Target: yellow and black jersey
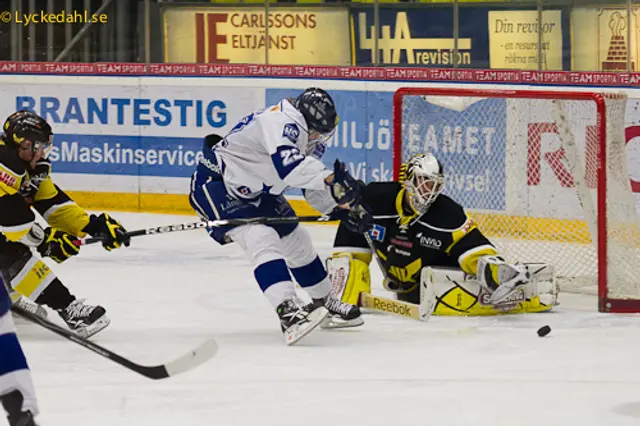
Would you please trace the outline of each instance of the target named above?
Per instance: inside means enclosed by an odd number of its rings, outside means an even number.
[[[363,191],[363,202],[372,209],[374,217],[374,227],[369,232],[377,252],[383,262],[390,277],[400,282],[418,282],[420,270],[425,266],[458,267],[471,274],[476,274],[478,260],[481,256],[498,254],[496,250],[460,205],[446,195],[439,195],[425,214],[419,217],[407,209],[403,202],[405,190],[399,182],[374,182],[366,185]],[[341,223],[334,242],[334,252],[372,253],[363,235],[351,232]]]
[[[51,165],[49,161],[45,159],[40,160],[34,169],[30,169],[18,156],[16,151],[0,142],[0,232],[4,238],[0,238],[15,242],[24,237],[35,221],[35,216],[31,208],[35,208],[51,226],[82,238],[86,235],[82,230],[89,222],[89,216],[83,209],[78,206],[59,188],[54,184],[50,177]]]

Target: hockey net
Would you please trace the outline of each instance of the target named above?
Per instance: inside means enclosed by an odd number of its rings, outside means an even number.
[[[508,261],[546,262],[555,266],[560,291],[596,294],[599,298],[599,310],[610,312],[640,312],[640,241],[635,200],[630,187],[624,132],[626,96],[621,94],[547,91],[517,91],[417,88],[405,88],[397,91],[394,98],[394,175],[397,180],[399,166],[414,154],[432,152],[443,163],[446,179],[444,193],[460,203]]]

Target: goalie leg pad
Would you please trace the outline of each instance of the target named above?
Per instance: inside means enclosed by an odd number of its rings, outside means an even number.
[[[485,284],[481,283],[475,276],[466,274],[459,269],[437,268],[424,268],[425,270],[430,269],[429,273],[425,271],[421,274],[422,280],[429,280],[421,286],[421,292],[425,286],[431,286],[431,292],[435,300],[433,310],[433,315],[448,316],[484,316],[489,315],[542,312],[551,310],[556,303],[557,291],[553,269],[550,265],[542,264],[525,264],[532,277],[530,281],[517,288],[516,292],[512,294],[515,303],[500,305],[493,305],[489,299],[490,295]]]
[[[359,295],[364,292],[371,293],[370,274],[369,265],[365,262],[356,258],[350,253],[336,253],[326,259],[326,267],[329,278],[332,284],[331,295],[344,302],[353,305],[358,305]]]

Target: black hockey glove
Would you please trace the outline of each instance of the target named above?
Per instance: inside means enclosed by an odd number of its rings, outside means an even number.
[[[357,206],[349,210],[343,208],[337,207],[329,214],[329,221],[339,221],[351,232],[362,234],[370,229],[373,225],[373,218],[368,208],[358,204]]]
[[[338,207],[333,210],[329,215],[329,220],[338,220],[351,232],[361,234],[370,230],[373,226],[373,217],[369,208],[363,204],[359,204],[349,210]]]
[[[338,160],[336,160],[334,164],[334,169],[333,180],[330,185],[331,195],[337,203],[341,205],[346,204],[352,207],[356,206],[360,199],[360,192],[361,186],[359,182],[350,175],[346,168],[346,165]]]
[[[106,213],[102,213],[100,216],[90,215],[90,223],[82,230],[95,238],[101,238],[103,247],[108,251],[119,248],[124,244],[127,248],[130,244],[130,238],[126,234],[126,230],[118,221],[111,217]]]
[[[77,237],[60,230],[49,227],[44,230],[44,239],[37,247],[37,251],[44,257],[49,257],[58,263],[62,263],[71,257],[77,255],[80,249],[79,245],[79,240]]]

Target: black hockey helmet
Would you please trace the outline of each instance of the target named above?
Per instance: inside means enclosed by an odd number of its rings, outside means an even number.
[[[46,151],[51,147],[53,134],[51,126],[41,117],[31,111],[21,110],[10,115],[6,120],[3,126],[3,133],[2,138],[6,145],[18,147],[26,140],[32,141],[32,150],[35,152],[42,148]]]
[[[294,107],[299,110],[304,117],[309,131],[315,131],[323,135],[330,136],[335,129],[339,120],[334,102],[330,95],[321,88],[311,87],[302,92],[293,102]]]

